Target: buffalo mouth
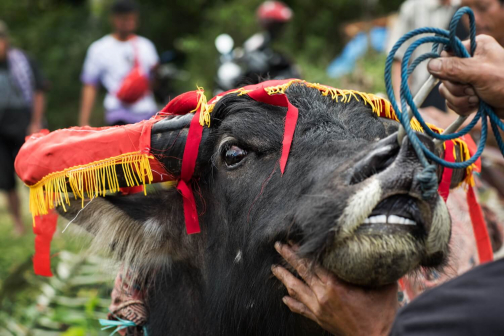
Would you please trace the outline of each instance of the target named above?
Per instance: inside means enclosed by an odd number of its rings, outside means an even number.
[[[439,197],[434,206],[407,194],[391,195],[378,201],[375,207],[356,222],[350,230],[345,231],[336,229],[334,242],[324,255],[322,261],[323,265],[334,273],[340,278],[351,283],[364,286],[375,287],[393,283],[406,274],[421,266],[438,266],[446,257],[450,232],[450,220],[444,203]]]
[[[420,239],[425,236],[428,230],[427,224],[427,220],[420,209],[419,201],[408,195],[394,195],[383,200],[378,204],[371,214],[364,220],[362,224],[358,226],[355,232],[356,235],[380,235],[409,234],[416,238]]]

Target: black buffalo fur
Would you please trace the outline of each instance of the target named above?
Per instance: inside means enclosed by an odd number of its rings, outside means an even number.
[[[198,161],[199,176],[195,177],[193,185],[197,201],[202,232],[198,235],[186,236],[181,197],[175,189],[148,195],[105,198],[137,222],[139,231],[147,218],[161,226],[161,234],[169,247],[163,256],[164,264],[143,260],[144,266],[142,271],[149,279],[147,304],[149,311],[148,330],[149,336],[224,335],[328,335],[312,321],[289,311],[280,299],[288,293],[270,271],[271,265],[284,263],[273,247],[275,241],[294,241],[300,244],[302,254],[319,262],[335,235],[334,225],[344,208],[346,200],[356,191],[349,183],[350,167],[372,149],[378,141],[397,131],[398,123],[375,115],[367,105],[353,98],[347,103],[337,102],[315,90],[301,85],[292,85],[287,92],[290,102],[299,108],[299,119],[285,174],[280,176],[279,162],[286,109],[255,101],[246,96],[226,95],[217,104],[212,114],[212,121],[207,140],[201,144]],[[248,151],[248,155],[237,167],[227,168],[224,162],[224,154],[231,144]],[[227,137],[231,143],[221,147],[221,141]],[[419,161],[411,164],[420,166]]]

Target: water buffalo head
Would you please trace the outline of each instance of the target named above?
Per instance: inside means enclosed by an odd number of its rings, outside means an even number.
[[[234,307],[237,313],[255,306],[261,310],[269,300],[257,298],[272,292],[275,298],[284,291],[271,276],[270,265],[281,262],[273,247],[275,241],[292,241],[300,245],[300,254],[324,266],[346,281],[367,286],[378,286],[390,283],[420,266],[435,267],[442,265],[447,256],[451,224],[447,208],[438,194],[426,199],[422,198],[419,183],[415,177],[423,168],[406,137],[400,147],[396,135],[399,124],[394,120],[378,117],[363,100],[354,97],[343,103],[302,84],[294,84],[286,91],[289,101],[299,109],[299,117],[285,174],[280,173],[279,164],[286,109],[256,101],[245,95],[229,94],[221,98],[213,109],[211,127],[204,131],[193,182],[202,234],[187,236],[185,229],[181,195],[174,189],[159,191],[147,196],[110,197],[93,200],[74,221],[96,234],[96,239],[115,252],[120,259],[156,269],[166,264],[187,266],[197,270],[201,296]],[[191,115],[166,118],[153,126],[152,146],[158,158],[172,174],[178,175]],[[81,203],[64,215],[74,219]],[[433,142],[420,134],[421,140],[433,149]],[[460,182],[464,175],[455,173],[453,184]],[[280,303],[272,304],[282,310]]]

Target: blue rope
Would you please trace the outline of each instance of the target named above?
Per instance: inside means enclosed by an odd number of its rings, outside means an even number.
[[[445,49],[454,53],[457,57],[466,58],[473,56],[476,49],[476,30],[474,14],[470,8],[464,7],[457,11],[452,19],[448,30],[436,28],[419,28],[408,33],[398,40],[388,55],[385,66],[385,81],[387,93],[390,101],[420,161],[424,167],[423,171],[416,177],[422,188],[422,197],[427,198],[432,197],[437,191],[437,179],[435,166],[428,161],[428,159],[439,165],[453,169],[464,169],[476,162],[483,152],[488,134],[487,116],[489,117],[491,126],[496,138],[499,148],[504,157],[504,143],[498,131],[499,129],[504,130],[504,124],[497,116],[491,107],[483,101],[480,102],[478,111],[470,123],[458,132],[443,135],[435,133],[427,126],[414,102],[408,83],[408,78],[419,64],[425,60],[440,57],[438,51],[439,45],[443,45]],[[482,124],[481,137],[476,153],[469,159],[463,162],[449,162],[440,158],[422,143],[411,127],[407,110],[409,105],[414,116],[420,123],[426,134],[443,142],[454,139],[469,133],[480,119]],[[394,94],[391,75],[395,55],[399,48],[410,39],[423,34],[432,34],[416,39],[408,48],[402,60],[401,69],[401,85],[400,89],[401,110],[398,106]],[[468,15],[470,22],[470,54],[464,47],[460,39],[456,37],[456,29],[463,15]],[[412,55],[419,46],[426,43],[433,43],[432,52],[424,54],[413,60],[409,66]]]
[[[102,330],[110,329],[111,328],[116,327],[116,329],[114,329],[110,335],[111,336],[120,331],[121,330],[131,327],[136,327],[137,325],[132,321],[125,320],[118,318],[118,320],[99,319],[99,322],[101,326],[103,326]],[[144,336],[148,336],[145,326],[143,328]]]

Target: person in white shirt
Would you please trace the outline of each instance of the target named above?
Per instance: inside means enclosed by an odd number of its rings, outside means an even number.
[[[405,34],[415,29],[423,27],[434,27],[447,29],[453,15],[460,4],[460,0],[407,0],[401,6],[398,18],[393,27],[388,38],[388,50],[391,50],[395,43]],[[399,94],[401,78],[401,62],[404,55],[411,42],[404,44],[397,52],[392,67],[392,77],[394,85],[394,91],[396,98],[399,102]],[[415,95],[429,76],[427,69],[427,62],[420,64],[410,78],[410,86],[412,94]],[[422,107],[433,106],[444,111],[446,110],[444,99],[437,93],[437,90],[433,90],[434,94],[429,96]],[[431,52],[432,44],[423,44],[413,54],[412,60],[416,58],[421,54]]]
[[[79,122],[81,126],[88,125],[95,101],[99,83],[105,87],[107,94],[104,101],[105,113],[105,120],[108,125],[119,125],[133,123],[149,118],[156,113],[158,109],[150,88],[141,93],[141,97],[132,102],[121,100],[117,94],[125,80],[132,71],[137,63],[141,73],[148,77],[159,62],[159,58],[153,43],[149,40],[135,34],[138,23],[138,6],[131,0],[118,0],[111,6],[111,20],[114,32],[105,36],[91,44],[88,50],[81,77],[83,84]]]

